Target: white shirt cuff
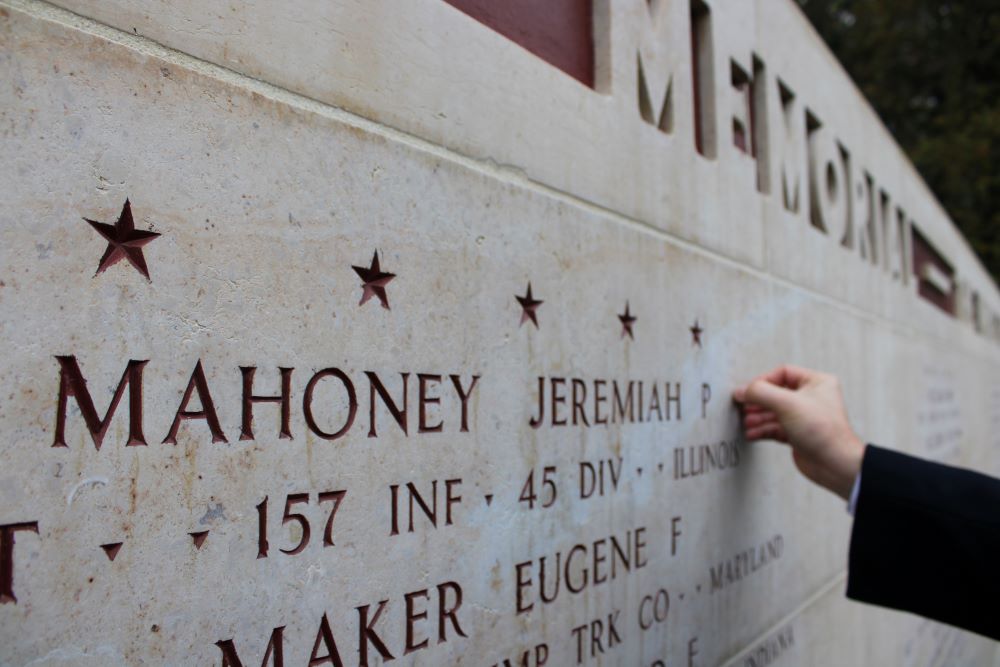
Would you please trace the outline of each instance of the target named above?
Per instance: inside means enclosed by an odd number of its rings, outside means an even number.
[[[851,516],[855,515],[856,506],[860,489],[861,477],[861,473],[859,472],[855,479],[848,501],[847,510]]]

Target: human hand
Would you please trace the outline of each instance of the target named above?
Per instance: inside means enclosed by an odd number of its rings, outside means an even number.
[[[808,479],[847,499],[861,467],[865,444],[854,432],[849,423],[842,397],[839,380],[835,376],[803,368],[785,365],[758,377],[745,386],[734,390],[733,399],[741,406],[744,433],[747,440],[772,439],[791,445],[795,465]]]

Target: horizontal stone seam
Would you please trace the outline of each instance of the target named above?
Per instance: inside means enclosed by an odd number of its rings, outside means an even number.
[[[599,216],[624,227],[648,234],[704,259],[713,261],[771,284],[798,292],[826,304],[839,308],[848,314],[897,327],[914,334],[936,339],[943,343],[954,344],[956,336],[930,334],[908,322],[871,311],[830,295],[795,283],[757,267],[740,262],[720,252],[703,247],[642,220],[636,219],[528,177],[524,172],[512,166],[507,167],[492,160],[475,158],[394,127],[380,123],[327,103],[199,58],[162,44],[148,37],[130,33],[41,0],[0,0],[0,5],[39,19],[80,31],[246,91],[258,94],[273,101],[330,119],[456,164],[506,184],[513,185]],[[957,332],[966,332],[962,322],[957,320],[949,323]],[[900,287],[900,296],[918,298]]]
[[[847,574],[846,569],[837,574],[830,580],[822,585],[795,608],[742,647],[731,656],[722,662],[719,667],[733,667],[750,651],[778,630],[792,622],[796,618],[846,580]]]

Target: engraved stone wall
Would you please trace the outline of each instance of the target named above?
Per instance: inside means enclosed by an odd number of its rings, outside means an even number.
[[[594,88],[588,87],[443,1],[266,3],[0,0],[4,201],[0,208],[0,379],[0,663],[14,665],[522,665],[695,665],[991,664],[996,647],[972,635],[842,599],[850,521],[840,501],[800,480],[782,447],[741,441],[730,389],[772,364],[791,360],[841,374],[852,418],[871,441],[1000,473],[996,435],[1000,294],[887,134],[791,4],[607,0],[593,2]]]

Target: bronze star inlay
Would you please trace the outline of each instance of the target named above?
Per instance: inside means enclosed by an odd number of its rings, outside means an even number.
[[[151,280],[141,247],[156,239],[160,234],[155,232],[135,229],[130,202],[127,198],[121,213],[114,225],[84,218],[108,243],[107,249],[101,259],[95,275],[99,274],[123,259],[127,259],[147,280]]]
[[[691,328],[690,326],[690,330],[692,337],[692,344],[696,345],[700,348],[702,345],[701,337],[703,330],[700,326],[697,318],[694,324]]]
[[[634,339],[633,326],[637,319],[637,318],[630,313],[630,308],[629,303],[627,300],[625,310],[623,314],[619,314],[618,317],[622,325],[622,332],[621,337],[624,338],[627,334],[630,339]]]
[[[530,320],[538,329],[539,327],[537,316],[537,309],[544,302],[533,298],[530,280],[527,285],[526,296],[514,296],[522,308],[522,313],[519,326]]]
[[[378,298],[384,308],[390,309],[385,286],[394,278],[395,274],[383,272],[380,267],[378,255],[376,250],[369,268],[355,266],[351,266],[362,281],[363,293],[359,305],[363,305],[374,296]]]

